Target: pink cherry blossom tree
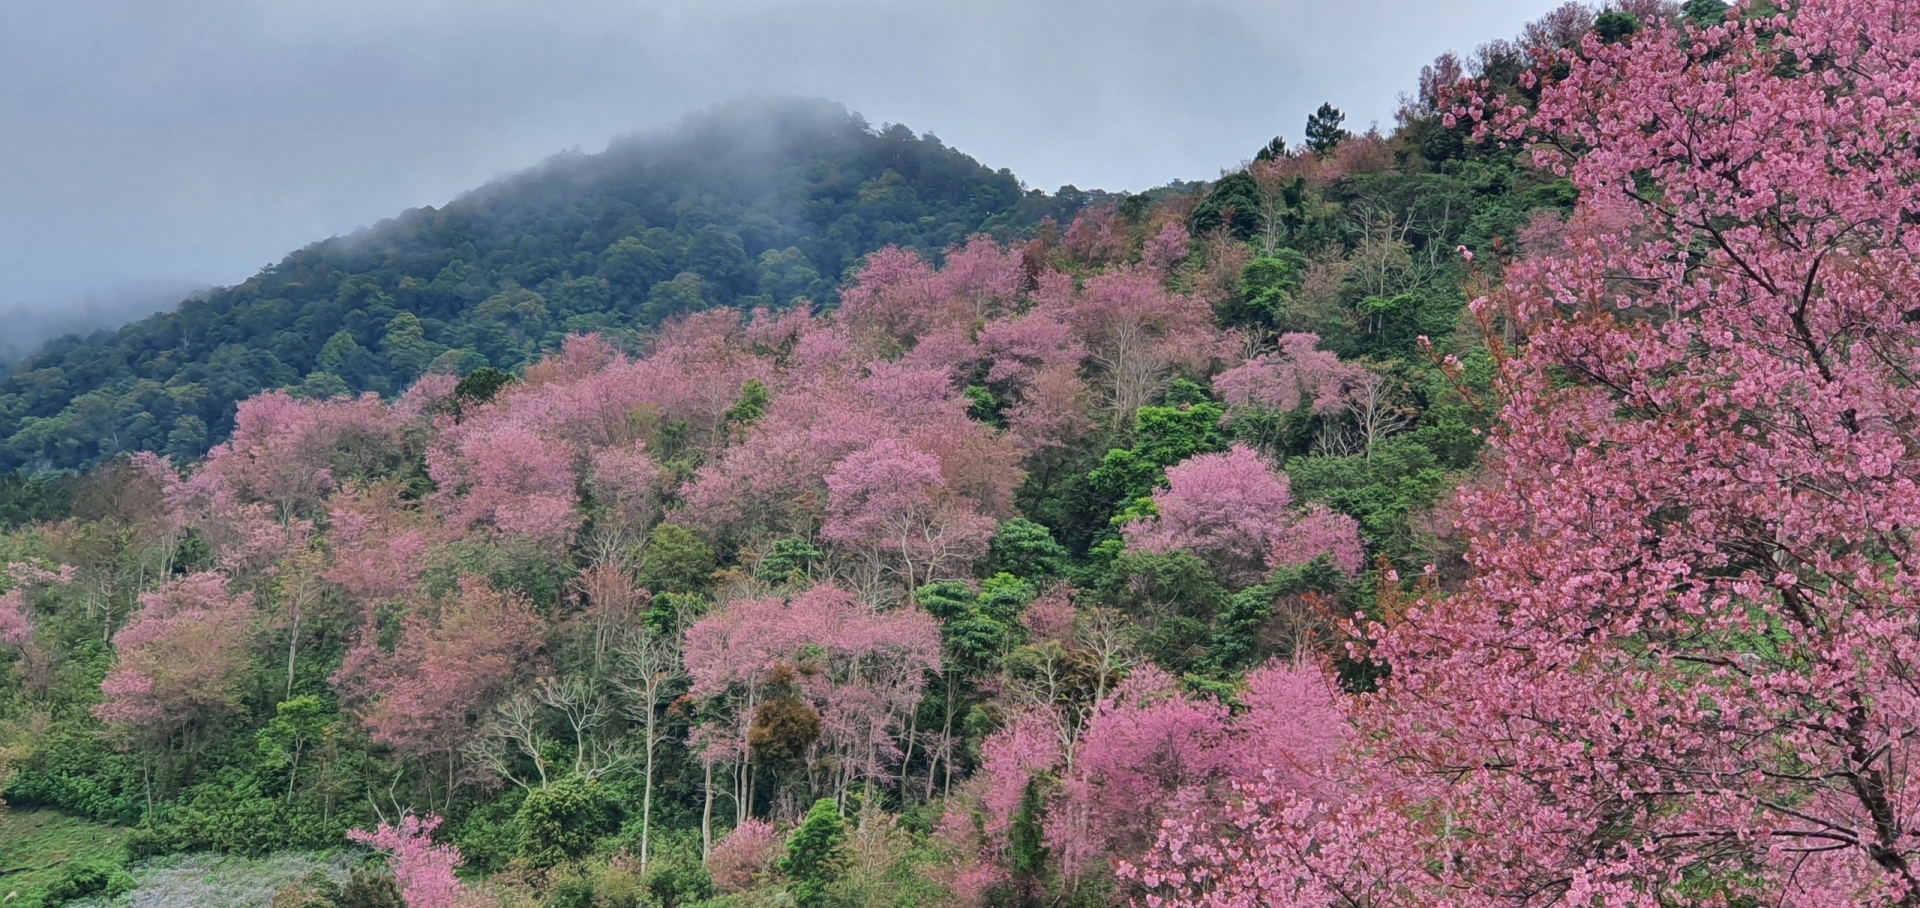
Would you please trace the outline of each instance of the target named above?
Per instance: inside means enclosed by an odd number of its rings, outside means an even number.
[[[1077,884],[1100,856],[1143,854],[1167,802],[1192,788],[1203,787],[1220,772],[1231,751],[1226,747],[1228,710],[1218,702],[1183,697],[1177,680],[1149,664],[1125,680],[1110,698],[1100,703],[1075,749],[1074,759],[1046,823],[1047,838],[1065,879]]]
[[[1287,480],[1264,456],[1238,443],[1227,452],[1199,455],[1166,470],[1168,486],[1153,493],[1155,516],[1127,524],[1121,529],[1129,548],[1149,552],[1188,551],[1207,561],[1223,582],[1239,587],[1255,583],[1272,567],[1305,564],[1324,554],[1349,575],[1358,572],[1365,562],[1355,520],[1320,509],[1295,509]]]
[[[715,845],[705,862],[716,888],[723,894],[747,892],[765,883],[774,871],[785,846],[784,838],[773,825],[762,820],[750,818],[739,824]]]
[[[1216,817],[1231,816],[1253,791],[1270,802],[1300,800],[1316,805],[1316,817],[1350,799],[1357,785],[1344,758],[1355,741],[1340,696],[1326,676],[1314,666],[1268,664],[1247,675],[1237,711],[1214,698],[1186,693],[1178,680],[1151,665],[1140,668],[1097,704],[1077,738],[1061,736],[1056,715],[1033,711],[1020,711],[982,744],[980,771],[949,804],[938,835],[958,857],[947,873],[956,893],[970,904],[979,904],[992,892],[1015,883],[1016,822],[1023,802],[1042,791],[1044,843],[1061,877],[1070,887],[1117,870],[1129,887],[1140,882],[1127,867],[1161,840],[1163,824],[1186,829],[1190,839],[1219,832]]]
[[[1084,288],[1075,292],[1071,278],[1043,279],[1039,292],[1039,306],[1072,324],[1085,347],[1110,413],[1124,420],[1154,400],[1181,370],[1200,371],[1226,352],[1225,338],[1214,324],[1211,305],[1198,297],[1172,292],[1162,286],[1160,273],[1144,268],[1124,266],[1088,278]]]
[[[185,753],[190,757],[204,746],[208,721],[239,709],[239,687],[248,665],[251,645],[258,636],[258,617],[251,593],[232,593],[226,576],[204,571],[171,581],[156,591],[140,595],[140,608],[113,639],[114,663],[100,686],[104,700],[92,710],[121,744],[138,748],[145,764],[143,775],[149,814],[155,807],[154,763],[160,754]]]
[[[72,583],[76,575],[76,568],[66,565],[50,570],[37,561],[8,563],[6,572],[13,588],[0,595],[0,646],[23,648],[32,640],[33,626],[27,596],[36,586],[63,585]]]
[[[789,687],[820,719],[822,733],[815,745],[816,755],[833,754],[832,768],[815,781],[826,795],[843,798],[854,781],[893,784],[893,768],[901,757],[899,739],[930,674],[940,671],[941,642],[936,621],[915,606],[879,613],[839,587],[822,584],[791,598],[738,599],[687,630],[684,657],[693,697],[717,701],[717,707],[693,733],[691,745],[709,769],[730,764],[735,776],[737,821],[744,821],[753,800],[748,730],[756,714],[775,687]]]
[[[916,450],[898,439],[883,439],[842,459],[825,478],[830,493],[827,519],[822,530],[823,538],[872,554],[909,589],[938,578],[953,576],[984,556],[995,523],[949,492],[939,458]]]
[[[372,739],[407,756],[425,761],[444,760],[443,768],[450,773],[463,744],[474,734],[467,717],[483,714],[529,671],[542,642],[543,624],[525,599],[494,590],[481,578],[465,578],[456,594],[406,616],[396,648],[389,654],[378,649],[378,628],[369,621],[334,680],[336,688],[357,704]]]
[[[1680,34],[1664,20],[1614,44],[1590,34],[1525,79],[1538,103],[1478,94],[1457,99],[1450,118],[1534,147],[1539,166],[1572,179],[1586,208],[1633,211],[1617,230],[1592,217],[1556,251],[1509,267],[1504,290],[1472,305],[1489,329],[1510,318],[1527,342],[1499,365],[1503,402],[1488,482],[1463,489],[1459,509],[1476,577],[1454,597],[1421,600],[1399,620],[1373,627],[1370,656],[1393,668],[1358,714],[1377,793],[1330,812],[1312,799],[1249,791],[1223,826],[1170,826],[1138,877],[1163,905],[1916,905],[1920,786],[1911,756],[1920,719],[1914,687],[1920,558],[1903,516],[1916,512],[1920,395],[1911,379],[1920,337],[1912,291],[1920,274],[1920,161],[1911,152],[1913,101],[1920,93],[1920,25],[1899,0],[1743,2],[1725,22]]]
[[[1261,354],[1215,376],[1212,383],[1229,406],[1229,416],[1235,416],[1248,411],[1262,411],[1285,414],[1304,407],[1316,415],[1337,414],[1346,408],[1357,384],[1366,373],[1363,367],[1341,361],[1334,353],[1318,349],[1319,337],[1309,333],[1290,333],[1280,336],[1277,351]]]
[[[198,504],[198,509],[216,514],[241,505],[259,503],[271,507],[271,519],[284,521],[297,517],[312,517],[340,480],[340,472],[365,475],[399,456],[401,419],[374,395],[318,401],[296,399],[282,392],[267,392],[240,403],[232,439],[214,448],[182,489],[182,504]]]
[[[382,822],[374,831],[350,830],[347,835],[350,840],[385,853],[407,908],[457,908],[467,891],[453,871],[463,862],[460,853],[453,845],[433,843],[431,835],[443,823],[439,816],[420,817],[408,814],[395,826]]]

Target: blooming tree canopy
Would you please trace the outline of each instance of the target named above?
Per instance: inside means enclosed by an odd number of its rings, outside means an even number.
[[[1920,784],[1912,754],[1920,726],[1920,556],[1909,521],[1920,509],[1920,319],[1920,160],[1913,152],[1920,99],[1920,21],[1902,0],[1743,2],[1725,22],[1681,32],[1663,20],[1612,44],[1592,33],[1526,77],[1538,103],[1469,92],[1450,115],[1489,136],[1533,143],[1539,165],[1573,180],[1582,203],[1560,246],[1509,268],[1504,291],[1473,303],[1482,319],[1509,318],[1526,331],[1526,345],[1501,363],[1502,410],[1489,482],[1463,490],[1459,517],[1478,576],[1459,595],[1425,600],[1375,631],[1370,655],[1393,669],[1361,713],[1382,787],[1399,792],[1329,819],[1310,801],[1253,794],[1215,838],[1169,828],[1146,877],[1168,905],[1920,905]]]

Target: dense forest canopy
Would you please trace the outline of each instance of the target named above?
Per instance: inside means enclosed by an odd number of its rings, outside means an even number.
[[[836,105],[774,99],[715,108],[668,130],[618,140],[604,153],[563,155],[437,208],[415,209],[371,228],[304,248],[239,285],[195,296],[178,308],[114,331],[60,340],[18,363],[0,384],[0,469],[84,468],[121,453],[148,449],[191,459],[231,433],[236,403],[261,390],[288,386],[307,398],[366,391],[395,394],[431,370],[463,374],[483,365],[511,371],[532,362],[570,333],[597,332],[630,337],[675,315],[716,306],[791,305],[797,298],[830,304],[836,285],[861,256],[890,244],[934,254],[977,233],[1017,236],[1049,217],[1069,217],[1093,196],[1069,188],[1054,196],[1023,189],[1016,179],[900,125],[876,128]]]
[[[22,871],[21,905],[116,897],[178,853],[347,855],[273,895],[280,908],[746,906],[1573,906],[1918,905],[1920,552],[1915,551],[1920,187],[1920,26],[1903,0],[1634,3],[1562,7],[1509,40],[1428,65],[1392,133],[1354,133],[1331,103],[1305,113],[1305,147],[1274,138],[1215,181],[1139,195],[1036,194],[925,137],[788,101],[726,110],[592,157],[566,157],[458,201],[303,251],[251,281],[105,339],[50,347],[12,380],[24,423],[0,496],[0,786],[5,808],[82,824],[125,847],[97,860]],[[83,421],[191,385],[199,427]],[[22,382],[104,369],[86,393],[32,397]],[[210,389],[230,361],[280,369]]]

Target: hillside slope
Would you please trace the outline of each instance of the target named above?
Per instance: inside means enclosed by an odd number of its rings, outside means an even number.
[[[799,297],[828,300],[844,271],[871,250],[895,244],[935,252],[976,233],[1013,234],[1055,214],[1069,214],[1085,199],[1025,191],[1015,178],[897,124],[879,131],[837,104],[777,99],[729,105],[690,118],[672,130],[620,140],[602,154],[566,154],[437,208],[416,209],[353,235],[312,244],[236,286],[212,292],[114,332],[58,340],[22,362],[0,385],[0,470],[86,467],[119,453],[146,449],[191,458],[230,433],[237,402],[262,389],[293,386],[309,397],[351,391],[396,391],[430,370],[513,369],[556,347],[565,333],[587,331],[617,334],[653,326],[672,314],[718,305],[785,305]]]

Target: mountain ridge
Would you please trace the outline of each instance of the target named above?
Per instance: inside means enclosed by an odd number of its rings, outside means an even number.
[[[979,232],[1007,238],[1108,196],[1067,187],[1054,195],[1027,188],[1014,176],[898,124],[877,128],[837,103],[769,97],[718,105],[667,128],[627,134],[594,155],[569,151],[461,194],[442,206],[414,208],[351,233],[307,244],[241,282],[187,298],[178,307],[110,331],[54,339],[19,361],[0,386],[0,470],[83,469],[121,453],[152,449],[182,459],[196,456],[228,433],[237,402],[260,390],[284,386],[306,396],[369,391],[392,393],[426,372],[519,367],[572,332],[635,335],[678,313],[718,305],[790,305],[799,298],[829,304],[840,277],[866,253],[893,244],[934,254]]]

